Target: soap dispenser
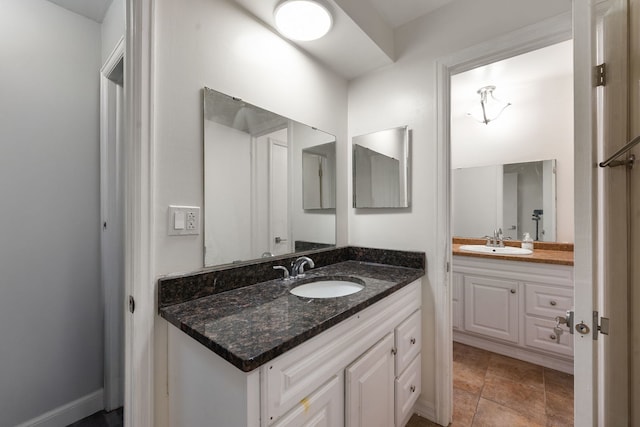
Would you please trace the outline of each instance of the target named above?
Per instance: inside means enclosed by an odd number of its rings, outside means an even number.
[[[534,247],[533,240],[528,232],[525,232],[521,243],[521,247],[524,249],[528,249],[533,251]]]

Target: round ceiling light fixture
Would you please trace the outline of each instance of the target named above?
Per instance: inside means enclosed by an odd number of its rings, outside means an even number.
[[[312,0],[286,0],[277,6],[274,13],[276,27],[281,34],[290,39],[298,41],[309,41],[318,39],[326,35],[331,28],[333,23],[333,19],[329,11],[324,5]]]

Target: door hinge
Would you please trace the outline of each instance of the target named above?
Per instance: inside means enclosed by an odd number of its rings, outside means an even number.
[[[607,64],[604,63],[597,65],[595,67],[595,77],[596,87],[599,86],[605,86],[606,84],[606,65]]]
[[[599,332],[604,335],[609,335],[609,318],[603,317],[599,317],[598,311],[593,311],[593,322],[594,328],[593,339],[597,341],[598,333]]]
[[[449,273],[450,271],[450,262],[446,262],[446,272]]]
[[[133,297],[134,296],[129,295],[129,309],[130,313],[134,313],[135,309],[135,301]]]

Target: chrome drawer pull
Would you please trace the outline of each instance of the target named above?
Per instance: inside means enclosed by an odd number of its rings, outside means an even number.
[[[411,337],[410,342],[412,345],[416,343],[416,339],[415,338],[412,338]]]
[[[554,300],[551,300],[550,303],[551,306],[556,306],[557,304],[558,303]]]
[[[413,384],[410,388],[410,390],[413,394],[415,392],[416,388]]]

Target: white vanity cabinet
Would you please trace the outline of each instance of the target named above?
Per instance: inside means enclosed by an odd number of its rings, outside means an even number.
[[[420,365],[421,331],[421,280],[417,280],[389,296],[250,372],[243,372],[174,327],[169,326],[169,376],[170,426],[185,427],[206,425],[217,426],[278,427],[291,426],[381,426],[404,426],[413,412],[413,406],[421,391]]]
[[[558,336],[554,330],[556,316],[564,316],[573,306],[573,266],[458,256],[453,257],[452,319],[454,340],[463,343],[566,372],[573,373],[573,340],[567,328],[563,326],[563,333]]]

